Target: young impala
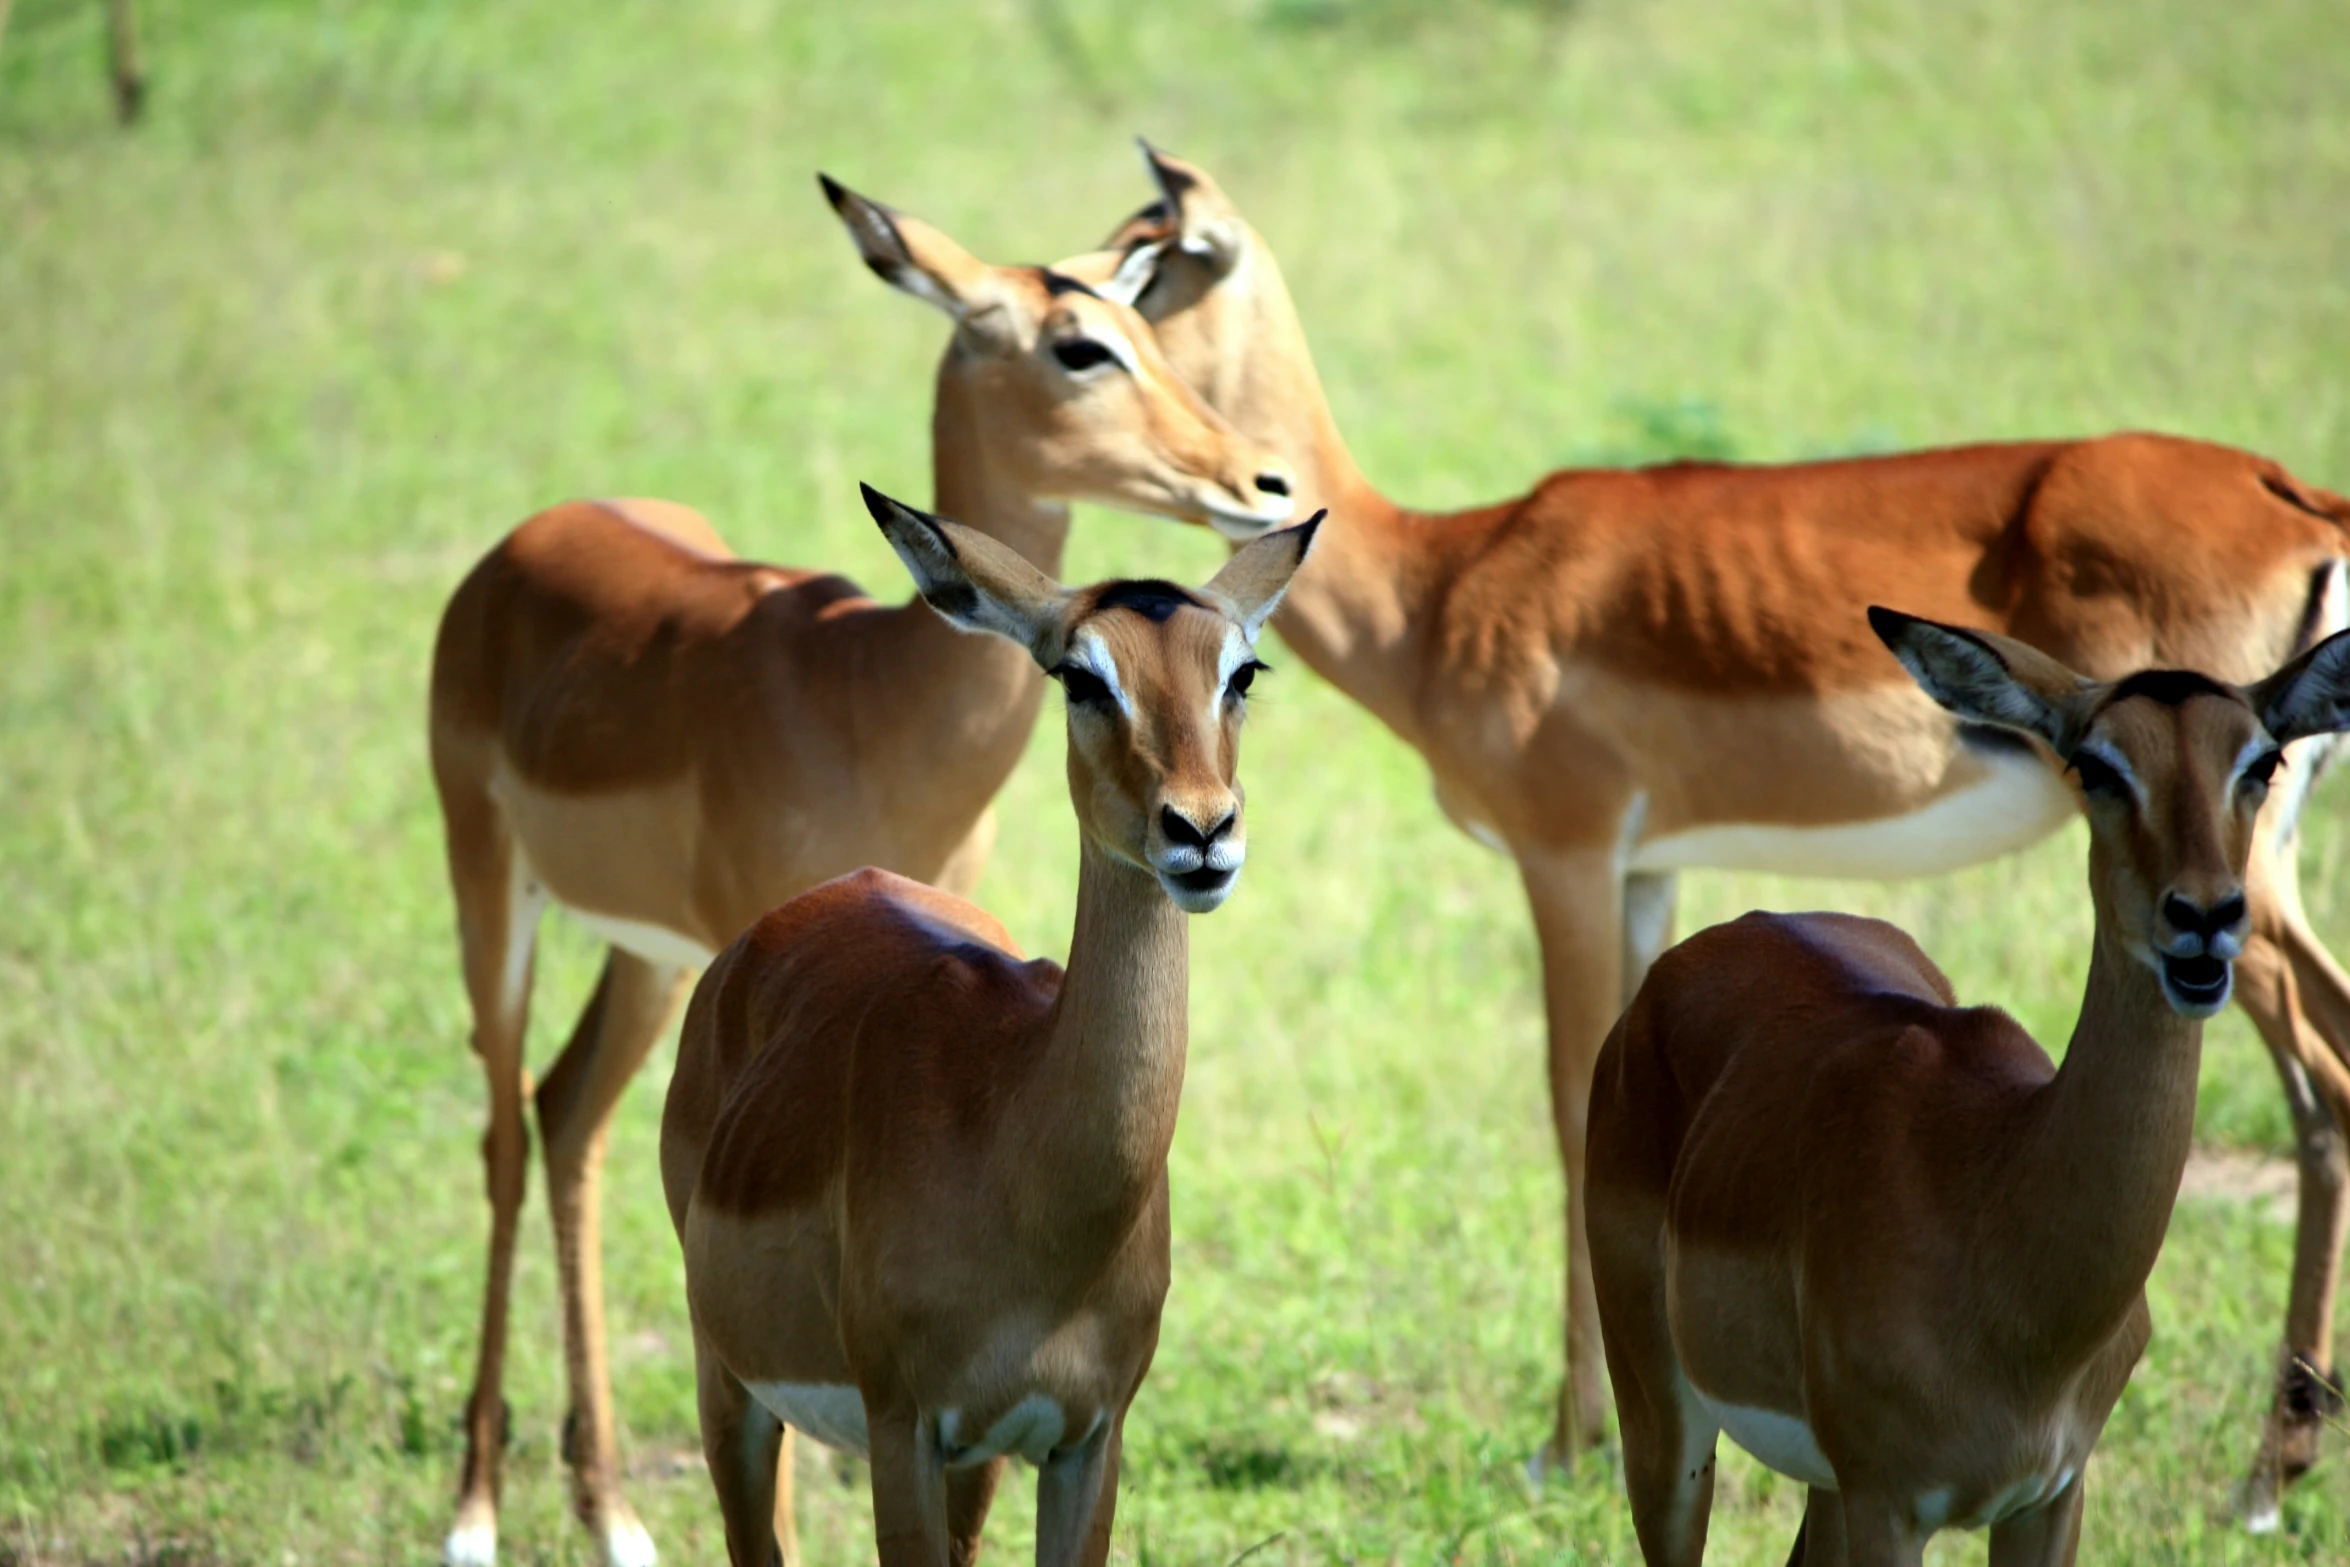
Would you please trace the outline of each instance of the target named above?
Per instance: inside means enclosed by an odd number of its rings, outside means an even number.
[[[718,956],[690,1003],[662,1128],[663,1181],[684,1252],[696,1347],[704,1447],[737,1567],[794,1561],[787,1427],[870,1456],[876,1532],[884,1567],[970,1563],[1006,1456],[1037,1464],[1039,1567],[1107,1559],[1123,1417],[1150,1363],[1169,1275],[1167,1171],[1187,1048],[1188,913],[1214,910],[1233,889],[1246,851],[1235,759],[1258,632],[1311,544],[1314,522],[1249,543],[1199,592],[1151,580],[1066,590],[987,537],[866,491],[868,504],[929,602],[955,626],[1000,637],[1062,682],[1068,699],[1068,776],[1081,842],[1076,924],[1067,967],[1022,959],[997,921],[961,898],[873,869],[824,884],[767,915]]]
[[[1517,500],[1443,516],[1405,511],[1371,489],[1340,440],[1275,259],[1212,180],[1190,164],[1149,154],[1163,197],[1076,266],[1136,301],[1175,367],[1239,428],[1264,437],[1298,466],[1303,502],[1330,508],[1322,544],[1276,624],[1304,660],[1423,753],[1447,814],[1516,861],[1533,912],[1544,976],[1554,1120],[1569,1187],[1567,1374],[1548,1458],[1561,1463],[1601,1436],[1606,1400],[1587,1273],[1580,1175],[1590,1066],[1609,1025],[1670,933],[1676,872],[1695,866],[1888,879],[1933,873],[2001,855],[2042,837],[2073,814],[2072,796],[2033,761],[1953,721],[1923,698],[1863,628],[1864,605],[1884,600],[2023,637],[2104,678],[2162,661],[2245,680],[2350,623],[2344,568],[2350,500],[2303,484],[2272,461],[2225,447],[2149,435],[1983,446],[1766,468],[1683,462],[1646,470],[1560,471]],[[2296,760],[2253,853],[2250,926],[2237,994],[2270,1049],[2297,1124],[2302,1206],[2280,1382],[2249,1497],[2254,1524],[2274,1524],[2279,1485],[2309,1466],[2328,1410],[2335,1289],[2350,1180],[2342,1128],[2350,1123],[2350,980],[2310,932],[2295,884],[2295,820],[2320,756]]]
[[[501,1389],[511,1267],[526,1161],[524,1039],[537,917],[552,899],[612,943],[593,998],[537,1095],[561,1274],[571,1410],[565,1437],[577,1508],[613,1567],[643,1567],[653,1548],[618,1491],[602,1321],[597,1187],[608,1119],[695,967],[777,902],[863,864],[967,890],[994,835],[989,803],[1022,752],[1042,699],[1042,678],[1013,650],[959,635],[924,604],[876,605],[842,577],[737,561],[696,512],[660,501],[568,502],[522,523],[473,570],[448,604],[435,650],[429,730],[475,1035],[492,1098],[485,1152],[493,1217],[487,1293],[460,1505],[446,1554],[457,1565],[492,1561],[505,1409]],[[937,231],[825,182],[826,191],[874,272],[952,315],[956,331],[937,374],[932,463],[938,502],[1047,570],[1057,570],[1073,497],[1254,531],[1289,514],[1287,469],[1212,413],[1165,365],[1139,317],[1047,269],[985,266]]]
[[[2350,727],[2350,634],[2336,635],[2260,683],[2242,689],[2172,669],[2097,684],[2018,641],[1870,609],[1870,621],[1919,685],[1960,721],[2022,738],[2035,764],[2072,772],[2089,826],[2094,937],[2084,1000],[2061,1068],[1996,1007],[1959,1008],[1946,978],[1897,927],[1845,915],[1753,915],[1702,932],[1660,957],[1599,1055],[1591,1099],[1587,1172],[1592,1269],[1639,1541],[1649,1567],[1687,1567],[1703,1558],[1718,1431],[1811,1490],[1793,1563],[1917,1564],[1936,1529],[1990,1526],[1992,1561],[2012,1567],[2073,1561],[2089,1454],[2151,1331],[2144,1286],[2162,1241],[2190,1147],[2203,1020],[2223,1007],[2251,930],[2245,877],[2260,812],[2291,741]]]

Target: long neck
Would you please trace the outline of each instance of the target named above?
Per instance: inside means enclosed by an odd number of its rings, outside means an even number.
[[[1416,729],[1412,706],[1425,601],[1435,576],[1431,553],[1439,542],[1438,530],[1383,497],[1361,473],[1338,430],[1294,307],[1269,250],[1254,241],[1243,264],[1259,274],[1224,284],[1252,302],[1242,367],[1234,371],[1223,354],[1225,384],[1212,385],[1209,399],[1239,427],[1268,442],[1297,469],[1302,509],[1328,508],[1315,551],[1291,585],[1275,622],[1283,637],[1313,669],[1409,739]]]
[[[2169,1006],[2152,971],[2120,949],[2101,915],[2081,1010],[2063,1065],[2036,1097],[2010,1146],[1998,1151],[2000,1202],[1983,1216],[1982,1245],[2010,1274],[2004,1292],[2030,1341],[2061,1359],[2075,1355],[2109,1335],[2139,1298],[2166,1231],[2191,1144],[2202,1024],[2182,1017]]]
[[[1076,1260],[1099,1255],[1121,1243],[1162,1179],[1177,1119],[1188,1040],[1188,923],[1151,874],[1109,856],[1087,842],[1082,850],[1074,934],[1061,990],[1045,1022],[1046,1034],[1012,1108],[1017,1130],[998,1147],[1001,1171],[1024,1220],[1057,1236],[1056,1248]]]
[[[877,779],[913,779],[926,799],[944,792],[956,798],[934,802],[944,817],[975,818],[999,789],[1025,747],[1042,701],[1044,680],[1031,657],[1005,640],[959,632],[918,597],[870,618],[863,655],[845,675],[871,686],[870,712],[881,744],[894,747],[894,764],[884,758],[870,771]],[[1068,507],[1039,499],[1007,473],[981,429],[979,396],[952,345],[938,371],[932,423],[933,499],[936,512],[1003,541],[1047,575],[1058,578],[1069,528]],[[954,756],[956,767],[942,770],[936,764],[940,756]]]

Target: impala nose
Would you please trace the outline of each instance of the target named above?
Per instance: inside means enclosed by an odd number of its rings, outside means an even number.
[[[1188,912],[1206,912],[1218,906],[1235,885],[1245,858],[1237,800],[1228,796],[1212,821],[1204,823],[1195,815],[1165,804],[1157,817],[1162,846],[1152,853],[1153,868],[1173,901]]]
[[[1204,860],[1213,845],[1231,829],[1237,819],[1237,812],[1229,809],[1212,825],[1203,830],[1188,817],[1168,805],[1161,810],[1161,827],[1168,840],[1178,847],[1197,850]]]
[[[2248,908],[2241,889],[2236,889],[2204,904],[2173,890],[2160,901],[2156,944],[2165,997],[2177,1011],[2190,1016],[2209,1016],[2226,1003],[2232,986],[2231,961],[2241,953]]]
[[[1257,490],[1271,496],[1286,498],[1292,494],[1289,480],[1286,475],[1276,472],[1267,471],[1257,475],[1255,482]]]

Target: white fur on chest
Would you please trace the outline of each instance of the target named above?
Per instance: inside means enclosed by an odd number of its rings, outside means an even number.
[[[1838,878],[1899,880],[1938,874],[2014,852],[2052,833],[2076,814],[2075,798],[2059,776],[2039,757],[2001,751],[1981,755],[1988,774],[1972,785],[1939,798],[1921,810],[1902,816],[1818,826],[1727,824],[1705,826],[1639,843],[1630,850],[1629,868],[1638,872],[1707,868]]]

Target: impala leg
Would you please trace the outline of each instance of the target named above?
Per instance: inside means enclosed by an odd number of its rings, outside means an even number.
[[[756,1402],[697,1332],[696,1339],[697,1392],[703,1449],[724,1522],[729,1558],[734,1567],[793,1567],[797,1560],[790,1491],[791,1432]]]
[[[1990,1530],[1988,1567],[2069,1567],[2076,1557],[2083,1508],[2085,1477],[2078,1474],[2061,1492],[2029,1511],[2005,1519]]]
[[[2350,1220],[2350,1156],[2343,1130],[2350,1122],[2350,1075],[2342,1066],[2350,1039],[2350,982],[2309,929],[2300,904],[2292,840],[2258,845],[2252,869],[2253,934],[2237,967],[2237,995],[2270,1050],[2294,1121],[2299,1172],[2296,1248],[2278,1384],[2243,1500],[2246,1524],[2257,1533],[2275,1528],[2280,1520],[2282,1490],[2312,1466],[2328,1417],[2339,1412],[2339,1398],[2332,1385],[2332,1341],[2344,1231]]]
[[[1844,1567],[1848,1559],[1841,1499],[1836,1492],[1807,1486],[1805,1512],[1788,1560],[1788,1567]]]
[[[870,1468],[879,1567],[946,1567],[951,1560],[948,1528],[946,1475],[935,1431],[909,1409],[881,1413],[882,1403],[867,1389]]]
[[[947,1470],[946,1479],[950,1562],[955,1567],[969,1567],[978,1557],[982,1532],[1007,1461],[1001,1458],[982,1464]]]
[[[1591,1075],[1599,1051],[1621,1005],[1620,989],[1626,962],[1621,879],[1612,849],[1519,855],[1522,877],[1532,908],[1544,974],[1552,1106],[1568,1199],[1565,1331],[1566,1367],[1551,1443],[1537,1463],[1570,1470],[1579,1451],[1603,1441],[1608,1398],[1597,1310],[1591,1290],[1584,1180],[1584,1154]]]
[[[536,1101],[544,1149],[563,1296],[566,1362],[571,1399],[563,1445],[572,1473],[575,1511],[600,1544],[607,1567],[648,1567],[656,1555],[649,1538],[620,1492],[605,1337],[600,1235],[600,1186],[609,1120],[622,1093],[676,1009],[691,971],[655,964],[613,947],[593,995],[566,1047],[538,1090]]]
[[[1840,1493],[1846,1561],[1853,1567],[1921,1567],[1927,1536],[1915,1528],[1906,1506],[1895,1498],[1848,1490]]]
[[[1108,1556],[1114,1516],[1122,1435],[1122,1418],[1113,1418],[1075,1448],[1055,1453],[1039,1472],[1037,1503],[1037,1567],[1101,1567]]]
[[[1654,961],[1672,941],[1677,905],[1677,874],[1672,872],[1641,872],[1628,875],[1623,882],[1623,968],[1619,1001],[1627,1006],[1640,989]]]
[[[530,1084],[523,1060],[537,927],[546,899],[519,855],[495,803],[452,760],[437,757],[464,979],[473,1020],[472,1042],[486,1076],[491,1110],[483,1150],[491,1229],[476,1373],[465,1416],[466,1454],[458,1506],[443,1552],[451,1567],[488,1567],[496,1553],[496,1516],[508,1419],[502,1388],[515,1240],[527,1176],[528,1136],[522,1105]]]

